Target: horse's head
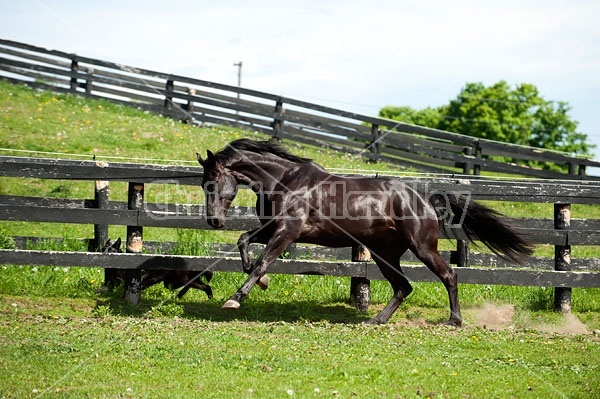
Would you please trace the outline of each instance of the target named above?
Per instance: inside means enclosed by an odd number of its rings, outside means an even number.
[[[208,224],[215,228],[220,228],[224,227],[227,211],[236,195],[238,190],[238,184],[236,179],[215,157],[211,151],[207,150],[207,158],[203,159],[198,153],[197,155],[198,161],[204,169],[202,185],[205,193],[205,204],[207,220]]]

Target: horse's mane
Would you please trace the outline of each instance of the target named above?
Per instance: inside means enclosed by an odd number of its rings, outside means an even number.
[[[311,159],[299,157],[290,153],[286,149],[279,145],[268,141],[259,141],[243,138],[231,142],[223,149],[215,154],[215,157],[220,161],[225,162],[239,156],[239,151],[246,151],[266,155],[270,154],[297,163],[307,163],[312,161]]]

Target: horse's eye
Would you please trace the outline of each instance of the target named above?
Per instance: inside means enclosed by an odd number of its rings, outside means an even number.
[[[223,192],[221,196],[224,200],[232,201],[235,199],[236,193],[234,192]]]
[[[210,193],[216,192],[216,185],[215,183],[209,182],[210,183],[206,183],[204,188],[206,192],[212,192]]]

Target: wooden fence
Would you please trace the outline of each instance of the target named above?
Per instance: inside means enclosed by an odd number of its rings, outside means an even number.
[[[235,245],[217,247],[215,255],[202,257],[148,254],[141,254],[143,226],[174,228],[209,229],[202,205],[167,203],[148,203],[143,200],[144,189],[159,189],[162,184],[200,185],[203,170],[198,167],[181,167],[44,159],[0,156],[0,177],[83,180],[94,182],[94,199],[65,199],[0,195],[0,220],[92,224],[96,226],[92,247],[97,248],[106,241],[106,225],[128,225],[128,240],[136,239],[140,245],[132,253],[104,254],[94,252],[66,252],[19,250],[0,250],[0,264],[29,264],[55,266],[84,266],[110,268],[116,267],[136,271],[143,269],[211,270],[219,272],[242,271]],[[555,258],[531,258],[522,268],[509,264],[491,254],[471,252],[461,235],[456,250],[442,253],[447,261],[458,266],[459,282],[464,283],[557,287],[557,307],[569,308],[570,287],[600,287],[600,260],[596,258],[578,258],[576,249],[571,255],[571,246],[600,245],[600,220],[570,219],[570,204],[600,204],[600,183],[592,181],[553,181],[527,180],[515,181],[489,180],[475,176],[461,176],[454,178],[401,178],[405,182],[422,191],[469,192],[474,200],[493,199],[503,201],[555,203],[555,217],[510,220],[535,243],[554,245],[556,254]],[[336,249],[305,247],[299,245],[290,249],[292,259],[278,260],[269,272],[279,273],[332,275],[353,277],[351,296],[357,296],[357,284],[368,285],[368,281],[383,278],[372,261],[353,261],[353,252],[350,248]],[[233,208],[226,226],[229,230],[247,230],[260,226],[252,208]],[[414,281],[436,281],[436,277],[422,265],[405,265],[418,262],[410,253],[403,258],[403,267],[408,278]],[[129,181],[129,202],[110,201],[107,195],[107,181]],[[447,239],[446,233],[441,231],[440,238]],[[307,256],[313,260],[299,260]],[[216,254],[225,251],[225,256]]]
[[[22,43],[0,39],[0,78],[16,83],[25,83],[32,87],[108,100],[163,114],[193,123],[205,123],[234,126],[263,132],[280,139],[289,138],[305,143],[331,148],[428,172],[478,174],[482,171],[499,172],[531,177],[588,180],[599,180],[600,176],[586,176],[586,167],[600,167],[600,162],[557,152],[530,147],[512,145],[358,114],[253,90],[112,63],[55,50],[49,50]],[[530,167],[524,164],[529,161],[562,165],[569,174]]]

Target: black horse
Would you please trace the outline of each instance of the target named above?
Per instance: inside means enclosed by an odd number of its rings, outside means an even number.
[[[309,159],[297,157],[278,145],[269,142],[241,139],[232,142],[215,154],[208,150],[206,160],[198,154],[198,160],[204,170],[202,185],[206,198],[207,221],[213,228],[222,228],[226,220],[226,213],[237,193],[240,184],[253,190],[257,196],[256,209],[262,226],[241,235],[238,243],[244,269],[249,275],[248,279],[223,306],[224,309],[236,309],[255,284],[262,280],[264,289],[267,269],[289,245],[295,242],[311,243],[332,247],[349,247],[362,245],[368,248],[374,260],[393,289],[393,296],[385,308],[368,322],[379,324],[386,322],[413,289],[402,271],[398,260],[408,248],[442,281],[448,292],[451,312],[448,324],[460,326],[462,321],[459,303],[456,272],[442,259],[437,249],[440,219],[445,217],[457,222],[469,238],[481,241],[496,253],[518,263],[533,252],[531,246],[513,230],[499,219],[499,214],[488,208],[468,200],[467,196],[424,195],[396,179],[384,178],[351,178],[332,175]],[[267,244],[254,264],[250,260],[247,247],[251,243]],[[448,205],[445,214],[433,204],[434,197]]]

